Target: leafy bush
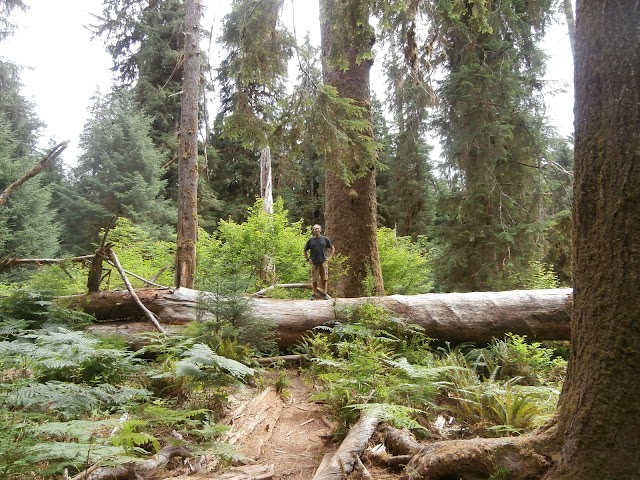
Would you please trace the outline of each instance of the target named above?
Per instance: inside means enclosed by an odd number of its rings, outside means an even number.
[[[134,225],[129,219],[121,217],[116,220],[116,226],[108,233],[108,240],[113,243],[113,248],[123,268],[147,280],[155,279],[154,282],[161,285],[170,286],[174,284],[175,242],[164,241],[155,239],[139,225]],[[109,276],[107,288],[124,288],[124,283],[114,268]],[[143,286],[144,282],[129,275],[130,282],[135,288]]]
[[[274,202],[273,215],[262,210],[262,199],[258,199],[250,211],[246,222],[238,224],[231,220],[220,222],[217,237],[221,243],[219,255],[224,261],[219,263],[218,275],[222,276],[239,273],[254,279],[256,289],[276,283],[287,283],[309,281],[308,265],[303,261],[302,251],[307,238],[303,232],[301,222],[290,223],[281,197]]]
[[[515,377],[519,377],[522,383],[528,385],[544,385],[561,383],[566,370],[567,362],[564,358],[557,356],[553,349],[544,347],[539,342],[527,343],[525,336],[507,334],[504,340],[495,339],[489,348],[470,352],[470,356],[475,356],[476,365],[484,364],[485,371],[496,372],[497,378],[504,379]]]
[[[410,237],[397,237],[395,231],[386,227],[378,229],[378,245],[382,272],[386,294],[401,294],[408,295],[426,293],[432,291],[433,287],[430,276],[429,258],[418,244],[412,242]]]

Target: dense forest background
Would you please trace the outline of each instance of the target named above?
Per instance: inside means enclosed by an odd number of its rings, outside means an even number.
[[[573,139],[559,136],[545,117],[545,96],[551,89],[542,80],[546,62],[540,46],[545,30],[554,22],[567,22],[566,2],[512,2],[463,8],[464,2],[427,2],[399,14],[391,3],[373,12],[378,18],[375,60],[384,76],[386,97],[370,99],[375,143],[377,218],[382,253],[406,249],[420,256],[426,276],[413,289],[400,288],[396,279],[385,281],[387,293],[492,290],[570,285],[571,273],[569,258]],[[185,2],[172,0],[144,3],[105,0],[90,29],[112,57],[117,80],[109,92],[97,94],[81,138],[82,153],[73,167],[66,167],[60,159],[10,197],[0,220],[0,257],[62,257],[93,253],[105,229],[118,225],[139,241],[162,246],[169,264],[176,228],[178,126],[180,119]],[[272,278],[264,278],[257,251],[250,263],[256,283],[306,281],[305,269],[282,266],[296,263],[295,252],[314,223],[325,224],[325,173],[332,168],[336,138],[359,125],[359,112],[337,102],[323,86],[319,48],[309,41],[299,46],[278,17],[284,2],[233,1],[220,31],[206,35],[202,43],[214,41],[221,63],[210,65],[203,50],[201,66],[198,217],[202,240],[229,243],[229,229],[235,226],[256,239],[260,228],[247,224],[252,215],[259,216],[261,154],[271,153],[273,196],[278,199],[280,228],[299,232],[288,257],[281,259]],[[21,93],[20,67],[3,59],[0,113],[0,188],[4,189],[44,155],[36,149],[43,127],[30,100]],[[11,12],[24,6],[22,1],[2,1],[5,38],[11,31]],[[2,272],[4,282],[26,279],[26,271]],[[434,134],[442,140],[442,152],[434,158]],[[284,256],[267,245],[261,255]],[[213,92],[220,101],[211,110]],[[209,251],[203,242],[200,257]]]

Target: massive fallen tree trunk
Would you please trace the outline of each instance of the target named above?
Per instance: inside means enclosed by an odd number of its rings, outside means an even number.
[[[455,342],[487,342],[510,333],[525,335],[532,341],[549,340],[566,340],[570,338],[570,307],[571,289],[542,290],[411,295],[413,296],[394,295],[383,297],[336,299],[330,301],[251,299],[250,303],[254,316],[274,321],[277,325],[278,344],[283,348],[292,346],[314,327],[344,319],[344,311],[366,302],[374,302],[412,323],[422,326],[428,336],[439,340]],[[82,308],[100,321],[93,329],[115,333],[119,330],[128,333],[154,329],[150,323],[139,321],[143,314],[128,292],[118,290],[100,292],[71,298],[71,305]],[[173,289],[140,288],[135,291],[143,304],[156,315],[170,332],[195,320],[200,315],[206,318],[207,314],[198,308],[199,299],[209,294],[185,288]]]

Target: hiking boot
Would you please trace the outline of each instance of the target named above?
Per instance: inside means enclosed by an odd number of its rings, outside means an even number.
[[[314,293],[312,296],[311,294],[310,300],[316,300],[316,296]]]
[[[326,300],[330,300],[330,298],[328,294],[326,292],[323,296],[323,299]]]

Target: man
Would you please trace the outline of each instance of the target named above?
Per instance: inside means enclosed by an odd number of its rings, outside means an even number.
[[[321,297],[326,300],[330,299],[327,293],[328,275],[328,259],[335,254],[335,248],[331,241],[328,237],[321,235],[322,227],[316,224],[312,228],[312,237],[307,240],[304,249],[304,254],[306,261],[312,263],[312,282],[313,292],[311,300]],[[320,281],[322,285],[322,290],[317,289]]]

